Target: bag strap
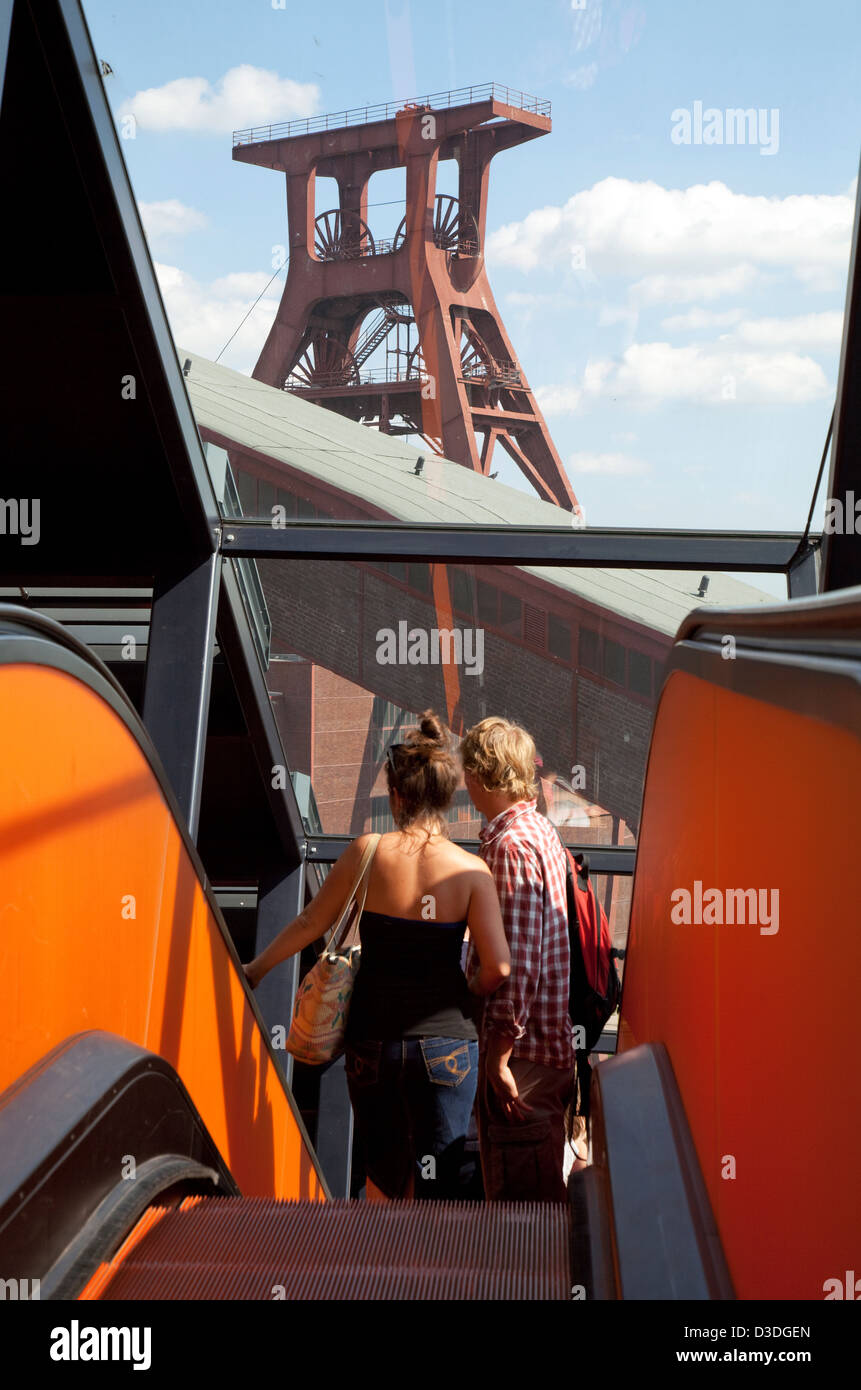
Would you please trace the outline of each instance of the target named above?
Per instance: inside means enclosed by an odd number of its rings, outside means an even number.
[[[358,904],[357,921],[364,908],[368,884],[368,872],[382,835],[378,833],[371,836],[362,856],[355,881],[345,901],[334,927],[326,951],[335,951],[339,949],[349,933],[349,921],[350,909],[361,887],[361,900]]]

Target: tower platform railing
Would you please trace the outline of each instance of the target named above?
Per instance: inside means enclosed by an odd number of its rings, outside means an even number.
[[[490,100],[498,101],[513,108],[534,114],[551,117],[551,103],[505,85],[491,82],[413,98],[396,100],[386,103],[366,106],[233,132],[233,146],[261,143],[274,139],[284,139],[358,125],[387,121],[406,110],[438,110]]]

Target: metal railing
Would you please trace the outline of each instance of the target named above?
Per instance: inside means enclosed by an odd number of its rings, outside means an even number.
[[[419,367],[414,364],[403,369],[378,367],[359,372],[351,372],[340,369],[316,373],[312,379],[292,374],[285,379],[283,389],[290,391],[313,391],[337,388],[350,389],[359,389],[363,387],[412,382],[418,385],[430,379],[425,366]],[[460,380],[468,384],[494,386],[523,387],[521,372],[511,364],[492,360],[488,363],[477,363],[461,371]]]
[[[514,386],[522,386],[522,378],[520,370],[511,363],[491,359],[487,362],[478,362],[463,368],[460,379],[465,382],[489,385]]]
[[[233,147],[276,139],[288,138],[352,126],[391,120],[401,113],[411,110],[440,110],[487,100],[498,101],[515,109],[534,114],[551,117],[551,103],[498,83],[486,83],[444,92],[357,108],[233,132]]]

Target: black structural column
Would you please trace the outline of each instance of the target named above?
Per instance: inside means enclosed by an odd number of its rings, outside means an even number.
[[[791,598],[814,597],[819,591],[820,579],[821,550],[818,544],[808,546],[791,564],[787,573],[788,595]]]
[[[856,198],[855,219],[847,288],[827,501],[839,505],[831,530],[824,533],[821,583],[823,592],[853,586],[861,582],[861,510],[856,515],[856,508],[861,499],[861,269],[858,262],[861,215],[861,183]]]
[[[257,956],[270,944],[284,926],[300,913],[304,905],[304,861],[288,872],[280,871],[263,877],[259,886],[255,952]],[[267,974],[254,992],[271,1037],[273,1027],[283,1026],[286,1035],[289,1031],[298,980],[300,957],[298,953]],[[281,1062],[286,1082],[292,1084],[293,1058],[287,1051],[276,1048],[276,1057]]]
[[[210,692],[221,557],[216,552],[189,567],[166,570],[155,576],[142,718],[158,751],[193,838],[197,835]]]
[[[350,1197],[353,1130],[353,1115],[348,1093],[344,1055],[323,1070],[320,1080],[318,1123],[315,1150],[333,1197]]]

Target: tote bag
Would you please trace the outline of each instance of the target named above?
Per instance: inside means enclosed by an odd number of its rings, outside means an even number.
[[[360,963],[360,948],[358,944],[346,945],[348,938],[355,933],[365,902],[370,866],[381,836],[377,834],[371,838],[362,856],[356,880],[347,897],[326,948],[300,984],[295,1001],[291,1026],[285,1047],[297,1060],[314,1065],[320,1065],[335,1059],[343,1052],[347,1017],[356,974]]]

